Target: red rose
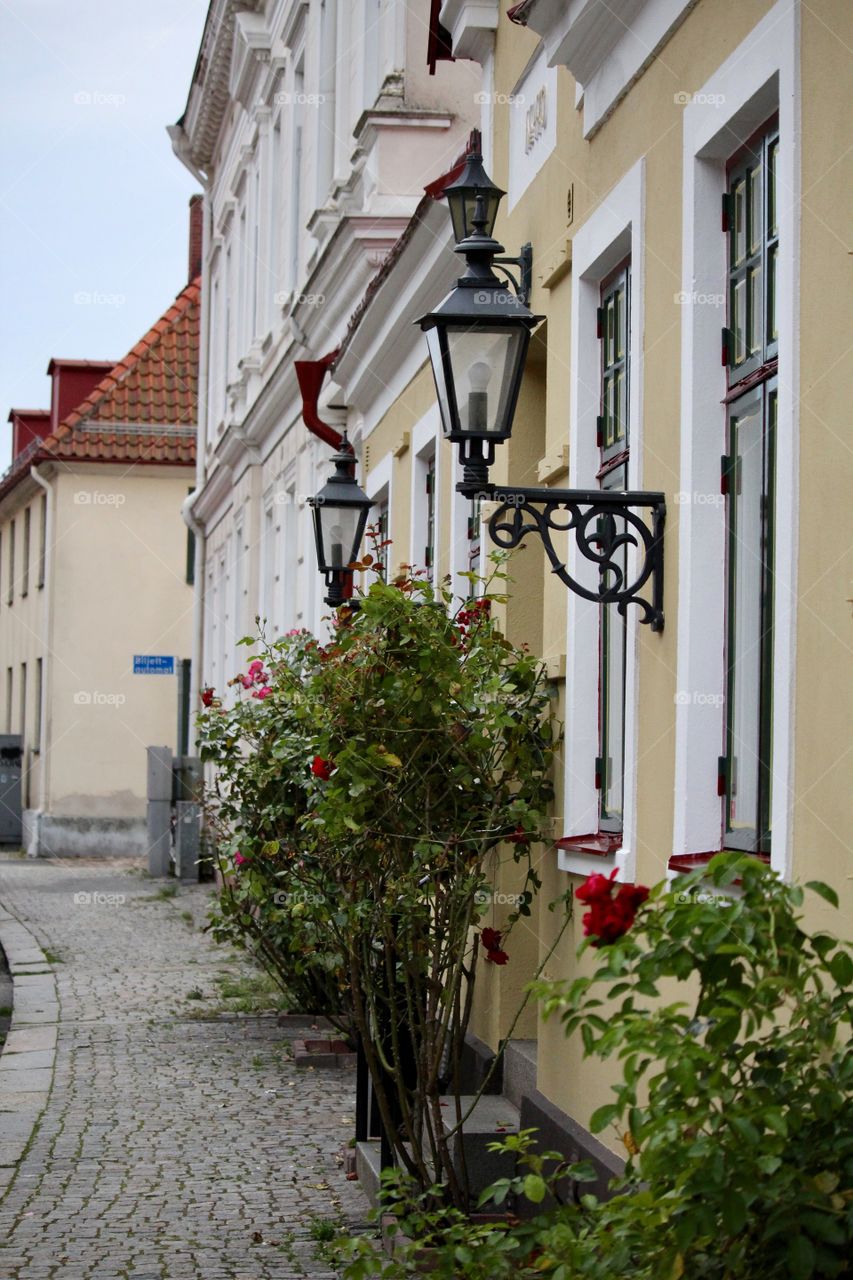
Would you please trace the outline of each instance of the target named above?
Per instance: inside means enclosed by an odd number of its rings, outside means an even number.
[[[324,758],[319,755],[315,755],[311,767],[311,773],[322,780],[328,780],[331,776],[334,766],[333,762]]]
[[[206,687],[201,690],[200,696],[202,702],[205,707],[210,707],[214,701],[215,693],[214,689],[211,687]]]
[[[500,966],[505,965],[509,958],[507,953],[501,949],[487,950],[486,960]]]
[[[485,927],[481,932],[481,939],[483,946],[487,951],[496,950],[500,948],[502,933],[490,927]]]
[[[531,834],[524,831],[519,823],[514,831],[505,837],[505,840],[510,843],[521,844],[525,845],[529,843],[531,838]]]
[[[617,873],[615,868],[608,878],[599,873],[591,875],[576,891],[576,898],[589,904],[589,909],[583,916],[584,935],[593,939],[592,945],[597,947],[612,943],[625,934],[632,926],[639,908],[649,896],[649,890],[645,886],[624,884],[620,885],[615,898],[613,897],[614,879]]]
[[[590,903],[610,898],[613,880],[618,872],[615,867],[608,878],[599,873],[591,874],[576,891],[575,895],[580,901]]]

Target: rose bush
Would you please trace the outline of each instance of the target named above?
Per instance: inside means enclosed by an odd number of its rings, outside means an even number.
[[[424,1246],[430,1247],[429,1274],[473,1280],[511,1280],[515,1277],[606,1280],[629,1275],[635,1280],[805,1280],[849,1274],[853,1245],[853,1129],[849,1123],[853,1062],[850,1043],[852,962],[849,948],[827,932],[806,933],[800,913],[805,889],[784,883],[754,856],[725,853],[669,890],[659,884],[629,926],[608,942],[597,930],[580,949],[597,946],[599,960],[593,974],[536,986],[547,1013],[562,1018],[567,1034],[581,1034],[587,1056],[619,1059],[622,1073],[613,1100],[592,1114],[592,1131],[611,1129],[629,1157],[606,1202],[584,1193],[592,1168],[565,1165],[558,1154],[535,1151],[531,1130],[493,1147],[518,1155],[518,1174],[492,1186],[482,1204],[514,1209],[526,1201],[534,1216],[483,1225],[434,1206],[396,1176],[387,1183],[387,1206],[411,1241],[388,1259],[377,1242],[363,1236],[338,1242],[332,1251],[347,1280],[392,1279],[422,1273]],[[615,903],[612,880],[597,875],[577,895],[593,909]],[[806,887],[837,906],[833,889],[815,882]],[[535,1213],[550,1191],[558,1207]]]
[[[518,917],[528,915],[539,884],[533,852],[551,795],[550,771],[555,739],[549,688],[541,662],[508,642],[491,617],[494,595],[482,593],[454,616],[450,594],[408,570],[391,583],[375,581],[355,614],[344,606],[335,619],[333,639],[323,647],[303,633],[265,646],[245,675],[235,678],[236,704],[227,710],[217,698],[202,713],[202,757],[218,769],[214,803],[227,874],[217,927],[221,934],[244,937],[289,991],[350,1018],[362,1042],[383,1123],[397,1160],[423,1189],[438,1179],[451,1202],[467,1203],[465,1176],[454,1163],[442,1095],[462,1094],[460,1066],[481,942],[480,918],[491,911],[489,889],[504,860],[519,866],[515,911],[485,925],[481,946],[491,964],[504,965],[512,951],[508,940]],[[248,861],[234,871],[233,849]]]

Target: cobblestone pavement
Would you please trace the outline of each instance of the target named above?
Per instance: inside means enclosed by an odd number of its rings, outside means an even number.
[[[0,1207],[0,1280],[285,1280],[333,1275],[316,1260],[309,1228],[316,1217],[363,1221],[366,1207],[357,1184],[346,1182],[337,1153],[353,1132],[353,1074],[345,1071],[298,1071],[288,1059],[289,1033],[272,1016],[222,1015],[217,973],[247,974],[245,963],[202,932],[211,887],[191,885],[169,899],[125,861],[50,862],[0,858],[0,902],[25,924],[55,963],[60,1009],[57,1055],[52,1090],[40,1124]],[[97,895],[123,895],[124,901],[111,901]]]

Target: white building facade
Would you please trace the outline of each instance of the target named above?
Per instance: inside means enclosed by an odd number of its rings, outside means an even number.
[[[194,694],[203,683],[221,691],[242,662],[236,642],[261,620],[270,639],[298,626],[318,630],[325,610],[306,499],[320,488],[329,471],[330,444],[306,427],[296,364],[304,361],[322,381],[322,359],[338,350],[369,286],[424,197],[424,175],[436,179],[453,166],[480,117],[478,64],[428,64],[429,6],[409,0],[212,0],[184,116],[169,132],[177,155],[204,186],[204,215],[199,452],[196,490],[184,510],[197,538]],[[334,430],[346,426],[359,453],[365,424],[327,377],[314,412]],[[446,219],[439,219],[441,249],[452,244]]]

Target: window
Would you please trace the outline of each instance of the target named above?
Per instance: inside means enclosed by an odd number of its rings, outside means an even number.
[[[470,500],[467,522],[467,532],[468,546],[467,567],[469,572],[476,574],[480,572],[481,556],[481,498],[479,494]],[[475,588],[473,582],[470,586],[470,592],[473,594]]]
[[[602,491],[619,491],[627,488],[627,455],[629,436],[629,352],[630,264],[622,264],[602,285],[597,327],[600,344],[601,412],[597,421],[597,442],[600,452],[599,482]],[[627,615],[619,612],[616,605],[601,605],[599,612],[599,701],[598,754],[595,765],[595,783],[599,797],[599,828],[602,832],[622,832],[624,805],[626,642]],[[599,520],[601,531],[611,537],[625,532],[625,520],[603,515]],[[622,570],[627,573],[627,547],[622,548]]]
[[[719,790],[723,798],[724,845],[757,853],[769,853],[771,836],[774,483],[777,406],[777,331],[775,279],[778,242],[776,183],[779,137],[774,122],[753,139],[730,165],[723,213],[729,243],[728,322],[723,341],[728,376],[726,453],[722,460],[722,489],[726,497],[727,564],[726,593],[727,622],[725,742],[719,770]]]
[[[436,512],[435,501],[436,479],[436,470],[435,453],[427,460],[425,472],[426,512],[424,560],[428,579],[434,582],[434,575],[436,556],[436,523],[435,518]]]
[[[20,717],[19,722],[22,741],[22,746],[26,749],[27,715],[27,663],[21,663],[20,668],[20,690],[19,694],[20,702]]]
[[[37,581],[36,585],[38,589],[43,588],[45,580],[46,564],[47,509],[47,495],[42,495],[40,502],[39,525],[40,529],[39,538],[39,551]]]
[[[628,412],[628,321],[630,269],[626,266],[618,271],[602,289],[602,302],[598,314],[598,335],[601,342],[601,414],[598,421],[598,443],[602,453],[602,463],[612,459],[627,448]]]
[[[15,552],[15,521],[12,520],[9,527],[8,579],[7,592],[7,604],[12,605],[14,601]]]
[[[28,596],[29,584],[30,541],[31,531],[31,508],[29,505],[24,512],[22,560],[22,577],[21,596]]]
[[[387,498],[379,503],[375,521],[376,539],[374,544],[377,557],[381,566],[383,579],[387,580],[388,575],[389,557],[389,506]]]
[[[776,356],[778,339],[776,280],[778,253],[778,203],[776,190],[779,138],[774,128],[745,148],[745,154],[729,167],[728,190],[724,199],[724,225],[729,234],[728,327],[724,336],[724,347],[730,386],[758,372]]]
[[[43,708],[43,661],[40,657],[36,662],[36,694],[35,717],[33,739],[33,752],[41,752],[41,732]]]

